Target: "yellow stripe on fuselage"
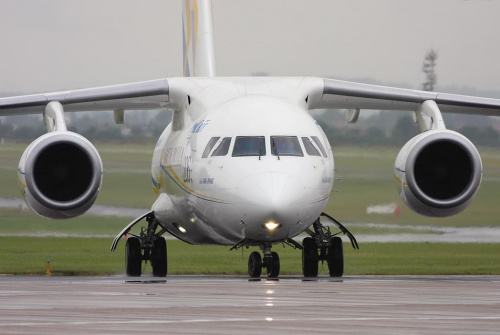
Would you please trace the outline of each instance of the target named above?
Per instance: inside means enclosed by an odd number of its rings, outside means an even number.
[[[230,203],[218,198],[210,197],[197,192],[192,189],[183,182],[175,172],[175,171],[171,165],[167,165],[167,167],[168,171],[164,169],[164,166],[162,166],[163,169],[172,180],[182,189],[186,192],[194,196],[203,200],[225,204],[230,204]]]

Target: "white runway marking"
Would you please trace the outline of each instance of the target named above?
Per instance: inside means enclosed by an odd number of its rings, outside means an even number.
[[[65,326],[80,325],[94,325],[99,324],[103,325],[124,324],[175,324],[198,323],[210,323],[233,322],[256,322],[269,321],[274,322],[301,321],[305,321],[309,322],[320,321],[338,322],[343,321],[361,322],[372,321],[445,321],[449,321],[496,320],[500,320],[500,315],[496,316],[460,317],[410,317],[402,318],[380,317],[361,317],[339,318],[332,317],[318,318],[271,318],[225,318],[203,319],[168,320],[120,320],[98,321],[72,321],[50,322],[39,322],[4,323],[0,322],[0,327],[10,327],[25,326],[29,327],[67,325]]]

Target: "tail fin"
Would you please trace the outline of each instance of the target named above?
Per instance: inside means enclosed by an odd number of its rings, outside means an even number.
[[[216,76],[215,56],[212,17],[212,4],[211,0],[183,0],[183,49],[184,53],[183,62],[183,73],[185,77],[212,77]]]

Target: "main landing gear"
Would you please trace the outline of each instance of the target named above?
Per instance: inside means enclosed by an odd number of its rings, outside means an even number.
[[[163,227],[157,233],[156,230],[161,227],[151,211],[138,218],[126,227],[115,239],[110,250],[114,251],[119,240],[123,235],[127,235],[130,230],[135,224],[144,219],[148,222],[147,228],[142,227],[139,236],[128,234],[125,250],[125,254],[126,272],[128,276],[141,276],[142,272],[142,262],[150,261],[153,275],[157,277],[165,277],[167,274],[167,250],[166,241],[162,235],[167,230]]]
[[[342,277],[344,270],[343,246],[341,238],[331,233],[329,228],[324,226],[319,219],[323,216],[331,220],[344,234],[348,236],[354,249],[359,249],[357,242],[353,235],[340,223],[332,217],[324,213],[313,223],[314,232],[309,228],[305,231],[311,236],[304,238],[302,246],[302,263],[303,275],[306,277],[317,277],[318,273],[318,267],[319,261],[327,261],[330,277]]]

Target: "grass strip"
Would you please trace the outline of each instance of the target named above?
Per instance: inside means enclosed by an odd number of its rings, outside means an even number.
[[[349,244],[344,244],[345,258],[345,275],[500,275],[500,244],[432,243],[363,243],[358,251],[352,249]],[[124,273],[124,240],[120,241],[117,251],[113,253],[108,251],[112,239],[98,238],[70,238],[2,237],[0,241],[0,273],[20,275],[45,275],[47,259],[51,259],[51,270],[54,275],[107,275]],[[257,248],[252,248],[229,252],[229,247],[217,246],[192,246],[176,240],[168,240],[169,274],[225,274],[246,275],[248,254]],[[301,275],[301,252],[288,247],[284,248],[278,245],[272,249],[279,253],[281,261],[281,274]],[[320,264],[320,275],[327,275],[328,270],[326,264]],[[148,263],[144,269],[144,273],[150,273],[151,269]]]

